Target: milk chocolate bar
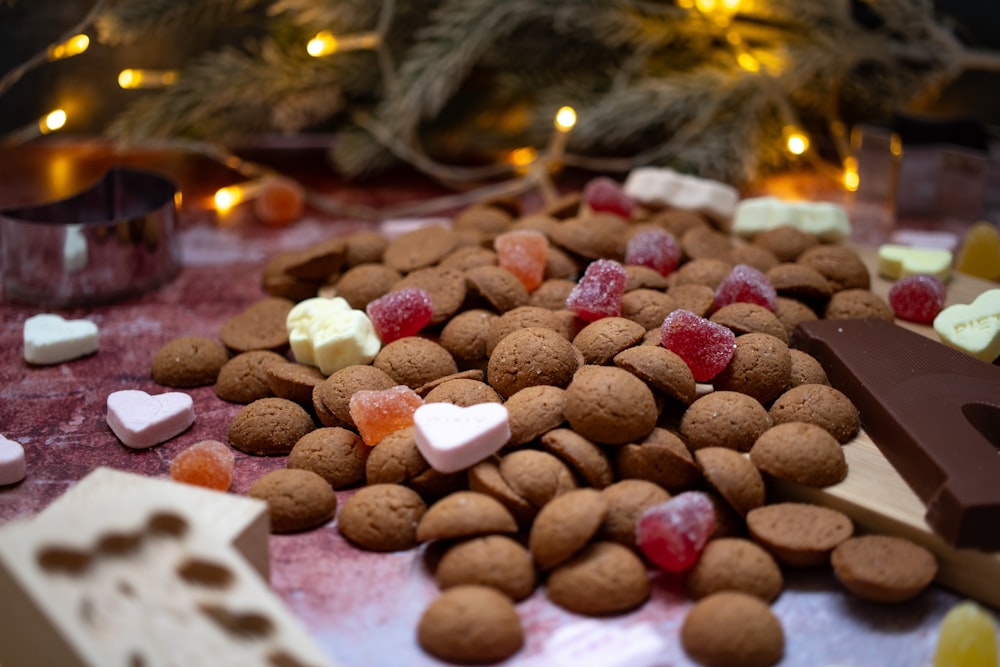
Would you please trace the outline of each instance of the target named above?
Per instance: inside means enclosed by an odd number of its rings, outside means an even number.
[[[993,551],[1000,548],[1000,369],[890,322],[872,319],[808,321],[799,325],[791,338],[791,345],[816,357],[823,366],[833,386],[846,394],[859,409],[863,427],[888,460],[927,506],[926,521],[937,534],[953,546]]]

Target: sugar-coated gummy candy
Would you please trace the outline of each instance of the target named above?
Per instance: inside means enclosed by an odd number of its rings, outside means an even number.
[[[432,320],[432,302],[428,292],[420,288],[402,288],[388,293],[370,302],[366,307],[366,312],[380,340],[385,344],[401,338],[415,335]]]
[[[514,274],[529,292],[533,291],[543,282],[550,244],[547,237],[540,232],[532,230],[515,230],[500,234],[494,240],[494,247],[496,251],[499,266]]]
[[[414,424],[414,413],[423,403],[423,399],[414,391],[403,384],[388,389],[380,390],[364,390],[356,391],[349,400],[349,412],[364,443],[372,447],[390,434]]]
[[[589,264],[583,276],[567,297],[566,306],[583,320],[591,322],[607,317],[620,316],[627,278],[624,267],[614,260],[598,259]]]
[[[682,358],[688,366],[697,382],[706,382],[712,379],[728,365],[735,351],[735,335],[730,329],[683,309],[678,309],[665,316],[661,329],[661,343],[664,348],[673,352]]]
[[[933,663],[933,667],[998,667],[997,628],[989,612],[970,601],[964,601],[952,607],[945,616],[941,624]]]
[[[196,443],[181,452],[171,461],[169,470],[170,478],[176,481],[221,491],[227,491],[230,487],[233,475],[235,457],[230,446],[216,440],[205,440]]]
[[[285,226],[295,221],[301,217],[305,206],[305,192],[301,185],[293,179],[281,176],[271,176],[266,179],[261,188],[259,194],[254,200],[254,210],[257,217],[263,224],[271,226]]]
[[[601,176],[592,179],[585,184],[582,193],[583,200],[592,211],[610,213],[617,215],[627,220],[630,219],[635,205],[633,198],[628,195],[620,184],[609,177]]]
[[[662,569],[676,573],[685,571],[695,564],[715,527],[715,513],[713,504],[706,494],[698,491],[689,491],[678,494],[666,501],[647,508],[640,516],[636,525],[636,541],[639,548],[650,561]]]
[[[738,264],[732,270],[728,276],[721,281],[716,290],[714,306],[716,310],[732,303],[751,303],[762,306],[773,311],[776,305],[777,294],[776,290],[768,277],[757,269],[745,264]]]
[[[651,229],[639,231],[633,234],[627,243],[625,261],[626,265],[638,265],[650,268],[665,276],[670,274],[678,265],[681,254],[680,247],[675,237],[665,229]]]
[[[929,274],[915,274],[903,278],[893,284],[888,293],[888,301],[896,317],[908,321],[927,324],[932,323],[937,315],[944,307],[947,295],[945,285],[937,276]]]

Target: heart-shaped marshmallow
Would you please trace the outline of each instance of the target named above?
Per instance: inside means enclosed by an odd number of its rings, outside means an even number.
[[[933,326],[943,343],[989,363],[1000,357],[1000,288],[984,291],[970,304],[955,304],[944,309],[934,318]]]
[[[952,262],[952,254],[948,249],[932,248],[921,248],[895,244],[883,244],[878,251],[878,273],[884,277],[895,280],[911,275],[922,274],[929,274],[934,275],[943,281],[948,281]]]
[[[423,456],[434,469],[443,473],[457,472],[473,465],[493,454],[506,444],[510,437],[509,415],[505,406],[495,403],[486,403],[463,407],[447,403],[428,403],[419,407],[413,414],[416,445]]]
[[[171,392],[155,395],[150,395],[140,390],[121,390],[109,395],[107,401],[107,423],[116,436],[127,446],[134,449],[145,449],[166,441],[184,431],[194,422],[195,416],[192,399],[189,395],[179,392]]]
[[[40,314],[29,318],[25,321],[23,329],[23,351],[25,362],[41,365],[51,365],[78,358],[97,351],[99,343],[97,325],[89,320],[67,320],[57,314]]]
[[[26,472],[25,452],[21,444],[0,435],[0,486],[14,484],[24,479]]]

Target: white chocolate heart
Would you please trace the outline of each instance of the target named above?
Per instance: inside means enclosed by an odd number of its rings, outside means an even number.
[[[989,363],[1000,357],[1000,287],[982,293],[970,304],[956,304],[945,308],[934,319],[933,326],[943,343]]]
[[[363,311],[352,309],[347,301],[341,297],[329,298],[317,297],[302,301],[292,308],[286,319],[290,345],[296,360],[300,363],[316,366],[327,376],[347,366],[370,363],[381,348],[381,343],[368,316]]]
[[[769,196],[744,199],[736,206],[731,230],[734,234],[747,238],[751,238],[759,233],[783,226],[792,226],[803,232],[814,235],[824,242],[833,242],[842,240],[850,236],[851,228],[845,209],[841,206],[828,202],[786,201]]]
[[[878,252],[878,273],[882,276],[894,280],[917,274],[928,274],[935,275],[944,282],[949,279],[952,260],[952,253],[946,249],[934,248],[920,248],[894,244],[886,244],[879,247]]]
[[[667,207],[703,213],[725,225],[731,219],[739,197],[737,190],[731,186],[720,182],[679,173],[668,168],[652,167],[641,167],[633,170],[629,173],[623,186],[625,193],[643,204],[658,207]]]
[[[89,320],[67,320],[56,314],[40,314],[29,318],[25,321],[23,329],[23,351],[25,362],[41,365],[51,365],[78,358],[97,351],[99,344],[97,324]]]
[[[510,440],[509,416],[506,407],[497,403],[485,403],[464,407],[446,403],[429,403],[421,406],[414,412],[414,432],[416,444],[422,455],[435,470],[444,473],[457,472],[480,462],[500,449]]]
[[[25,453],[21,444],[0,435],[0,486],[14,484],[23,480],[26,475],[26,468]]]
[[[116,436],[127,446],[134,449],[145,449],[166,441],[184,431],[194,422],[195,416],[192,399],[189,395],[181,392],[171,392],[155,395],[150,395],[140,390],[121,390],[109,395],[107,401],[107,423]]]

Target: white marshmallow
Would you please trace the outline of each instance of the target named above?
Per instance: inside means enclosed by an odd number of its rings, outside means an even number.
[[[25,321],[23,329],[23,351],[25,362],[41,365],[51,365],[78,358],[97,351],[99,346],[98,327],[94,322],[85,319],[68,321],[59,315],[51,314],[40,314],[29,318]]]
[[[21,444],[0,435],[0,486],[15,484],[24,479],[26,475],[26,466],[25,453]]]
[[[725,224],[731,219],[739,198],[738,191],[730,185],[716,181],[678,173],[668,168],[650,167],[643,167],[632,170],[627,177],[623,187],[626,194],[643,204],[658,207],[667,207],[691,211],[703,214]]]
[[[286,319],[290,343],[296,361],[318,367],[323,374],[329,375],[346,366],[370,363],[381,348],[381,343],[369,318],[363,311],[352,309],[345,299],[338,297],[330,299],[318,297],[302,301],[291,309]]]
[[[751,238],[759,233],[783,226],[792,226],[803,232],[815,235],[824,242],[834,242],[849,238],[851,231],[851,226],[845,209],[841,206],[828,202],[786,201],[770,196],[743,199],[736,207],[731,229],[732,233],[747,238]]]

